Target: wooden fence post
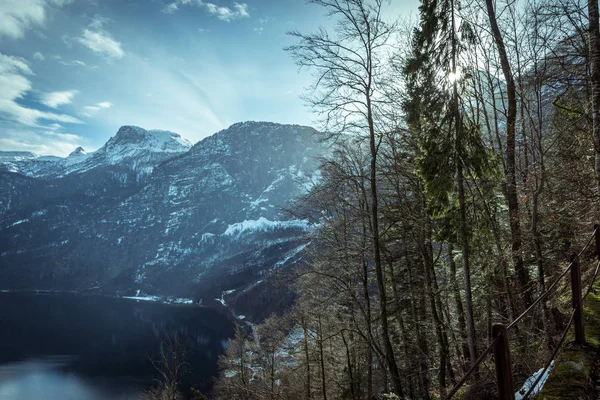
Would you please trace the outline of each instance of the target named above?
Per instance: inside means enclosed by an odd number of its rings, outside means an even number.
[[[494,348],[495,367],[499,397],[500,400],[515,400],[515,395],[510,357],[510,353],[506,328],[503,324],[497,324],[492,325],[492,334],[494,338],[499,337],[496,341]]]
[[[572,297],[572,304],[574,311],[574,318],[575,340],[576,344],[581,345],[585,345],[585,338],[583,322],[582,292],[581,287],[581,273],[578,256],[575,252],[571,256],[571,260],[572,264],[571,271]]]

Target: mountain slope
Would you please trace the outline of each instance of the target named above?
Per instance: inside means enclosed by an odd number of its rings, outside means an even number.
[[[140,132],[125,127],[101,149],[86,159],[83,164],[101,161],[106,166],[48,181],[37,180],[10,173],[0,174],[0,186],[12,185],[15,195],[9,199],[1,199],[0,204],[13,204],[0,218],[0,280],[4,287],[71,289],[81,290],[97,286],[108,292],[116,290],[141,290],[152,293],[198,296],[208,300],[219,298],[224,290],[243,289],[258,283],[266,272],[295,261],[306,244],[304,233],[310,229],[306,221],[290,219],[283,209],[319,179],[316,157],[324,155],[328,148],[317,141],[316,131],[306,127],[259,122],[248,122],[234,125],[203,140],[184,153],[178,153],[179,147],[162,150],[175,152],[176,156],[152,168],[152,172],[142,184],[129,186],[117,180],[110,181],[101,174],[115,174],[115,168],[145,170],[144,162],[156,159],[130,155],[130,139]],[[105,186],[82,194],[75,191],[63,196],[54,195],[48,187],[78,186],[82,180],[103,182]],[[119,154],[120,159],[109,165],[108,154]],[[25,200],[38,192],[33,201]]]

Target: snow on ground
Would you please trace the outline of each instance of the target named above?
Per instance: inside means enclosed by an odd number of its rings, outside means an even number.
[[[220,302],[223,306],[227,307],[227,305],[224,299],[224,295],[222,292],[222,295],[220,299],[219,298],[215,298],[216,301]]]
[[[140,290],[137,291],[135,296],[124,296],[121,298],[139,301],[144,301],[161,302],[165,304],[194,304],[194,300],[187,298],[176,298],[170,297],[164,298],[159,296],[147,295],[140,295]]]
[[[174,303],[179,304],[193,304],[193,300],[192,299],[182,298],[178,298],[174,300]]]
[[[537,379],[539,375],[543,372],[543,368],[541,368],[527,379],[520,390],[515,394],[515,400],[522,400],[524,396]],[[554,361],[552,361],[548,369],[540,380],[537,384],[532,392],[530,397],[537,395],[542,389],[550,374],[554,367]]]
[[[130,299],[140,301],[152,301],[156,302],[160,301],[160,297],[158,296],[123,296],[123,298],[128,299]]]

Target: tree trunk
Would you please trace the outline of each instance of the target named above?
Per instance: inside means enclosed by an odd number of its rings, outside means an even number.
[[[600,38],[598,0],[588,0],[589,36],[589,52],[591,79],[592,97],[593,133],[595,152],[595,171],[598,193],[600,196]]]
[[[318,316],[319,336],[318,341],[321,372],[322,392],[323,400],[327,400],[326,381],[325,363],[324,359],[323,340],[323,334],[322,329],[321,318],[322,317]]]
[[[462,250],[462,260],[464,280],[465,296],[465,307],[467,328],[467,332],[469,343],[469,350],[471,363],[474,363],[477,357],[475,325],[473,311],[471,285],[470,269],[469,246],[466,217],[466,205],[463,170],[461,155],[462,151],[461,134],[461,119],[458,99],[457,78],[453,83],[454,111],[455,140],[456,162],[456,175],[458,191],[460,214],[460,235]],[[454,1],[451,4],[451,19],[452,27],[451,31],[452,51],[452,69],[456,77],[456,65],[457,41],[455,35],[455,18]]]
[[[306,376],[305,399],[310,400],[311,398],[311,380],[310,359],[309,354],[308,335],[308,331],[306,322],[304,317],[301,317],[301,323],[303,331],[303,340],[306,372]]]
[[[447,245],[447,255],[450,268],[450,282],[452,289],[456,310],[461,341],[460,346],[462,356],[466,359],[469,355],[467,334],[464,310],[460,293],[458,282],[456,278],[456,264],[454,260],[452,243]]]
[[[518,285],[523,295],[524,305],[526,309],[532,302],[531,288],[529,274],[524,265],[522,253],[522,244],[516,181],[515,155],[516,123],[517,112],[516,89],[508,57],[500,30],[497,22],[492,0],[486,0],[486,5],[491,29],[496,45],[501,64],[502,69],[506,84],[508,108],[507,109],[506,132],[506,157],[505,176],[506,180],[505,195],[507,200],[509,211],[509,217],[512,246],[511,245],[512,257]]]
[[[389,333],[387,303],[386,288],[381,257],[381,251],[379,227],[377,181],[377,160],[378,146],[376,143],[375,132],[370,95],[367,94],[366,98],[367,108],[367,115],[370,139],[371,165],[370,171],[371,195],[371,211],[372,239],[376,277],[378,288],[378,294],[380,306],[380,312],[382,332],[382,338],[385,351],[385,358],[388,370],[391,376],[394,390],[394,393],[400,397],[403,397],[402,385]]]
[[[437,284],[435,281],[435,274],[433,262],[433,253],[431,241],[431,228],[429,219],[424,206],[423,211],[423,233],[421,240],[421,250],[426,281],[428,295],[430,302],[430,307],[437,337],[439,354],[438,379],[438,383],[440,394],[443,399],[446,395],[446,373],[448,352],[444,329],[443,317],[441,308],[435,298],[439,295]],[[428,392],[425,398],[429,398]],[[425,198],[422,202],[425,203]]]

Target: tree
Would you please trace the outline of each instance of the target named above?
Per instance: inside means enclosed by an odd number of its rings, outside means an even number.
[[[505,193],[509,209],[509,218],[512,243],[512,255],[516,276],[524,297],[525,309],[532,303],[532,298],[529,274],[524,265],[522,251],[522,243],[518,197],[517,193],[515,159],[517,106],[516,89],[514,78],[501,31],[498,24],[494,7],[492,0],[486,0],[486,5],[490,26],[500,60],[502,70],[506,84],[507,107],[506,124],[506,155],[505,174],[506,182]]]
[[[178,386],[183,375],[189,366],[186,360],[188,349],[178,336],[173,339],[167,338],[161,342],[160,352],[157,359],[150,359],[160,378],[157,381],[157,386],[143,393],[141,397],[146,400],[179,400],[185,398],[179,390]]]
[[[356,134],[368,138],[370,153],[370,229],[380,310],[381,330],[386,366],[391,375],[394,391],[399,396],[403,395],[402,385],[390,334],[385,275],[382,262],[379,211],[377,164],[379,148],[386,129],[381,118],[388,103],[384,95],[385,51],[396,28],[394,24],[387,24],[382,18],[383,0],[313,0],[309,2],[325,7],[329,16],[337,18],[334,38],[324,28],[313,34],[289,33],[301,42],[288,48],[299,66],[312,69],[317,75],[312,94],[307,100],[322,118],[324,131],[336,134]]]
[[[467,119],[462,111],[458,89],[459,75],[458,54],[465,49],[458,36],[455,19],[456,11],[454,1],[439,1],[423,1],[421,8],[421,23],[413,41],[413,55],[405,62],[406,96],[404,108],[408,125],[415,132],[419,146],[419,170],[427,192],[430,211],[438,217],[447,218],[451,227],[446,239],[452,241],[458,238],[461,246],[465,297],[465,313],[470,358],[473,363],[477,357],[475,323],[472,294],[471,271],[471,261],[467,215],[467,202],[465,190],[465,174],[483,176],[487,167],[488,155],[481,142],[479,127]],[[468,43],[473,35],[464,22],[462,28],[463,42]],[[458,218],[450,195],[455,194],[458,204]],[[452,222],[458,220],[458,227]]]
[[[592,96],[591,108],[593,123],[593,133],[595,152],[595,169],[598,194],[600,195],[600,39],[599,16],[599,7],[598,0],[588,0],[588,15],[589,23],[588,28],[590,75],[591,94]]]

